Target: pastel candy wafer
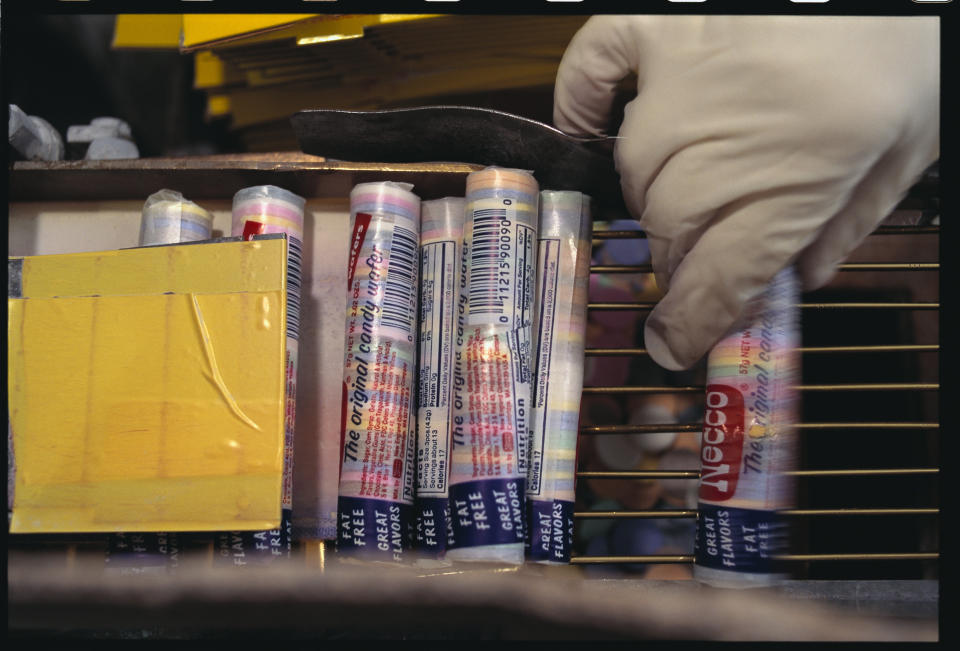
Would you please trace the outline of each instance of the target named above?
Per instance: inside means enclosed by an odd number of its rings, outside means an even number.
[[[409,184],[384,182],[359,184],[350,192],[351,235],[348,270],[346,330],[341,435],[341,469],[338,506],[338,552],[357,558],[388,562],[403,562],[412,543],[416,443],[415,438],[415,402],[418,259],[421,205]]]
[[[548,563],[569,563],[573,539],[573,510],[580,399],[583,379],[584,351],[592,224],[589,197],[579,192],[544,191],[540,194],[539,251],[537,273],[537,296],[534,326],[536,358],[533,389],[533,413],[527,481],[528,555],[531,560]]]

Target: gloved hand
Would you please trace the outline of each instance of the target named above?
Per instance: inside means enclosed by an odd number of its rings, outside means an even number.
[[[638,96],[627,105],[614,153],[626,204],[648,235],[657,283],[667,293],[645,322],[645,345],[656,362],[672,371],[690,367],[731,329],[747,301],[760,293],[780,268],[796,263],[805,291],[827,284],[839,264],[891,211],[918,177],[939,155],[939,25],[935,17],[662,16],[605,16],[591,18],[571,41],[562,60],[556,81],[554,120],[560,130],[583,135],[601,135],[608,118],[616,84],[631,71],[638,73]]]

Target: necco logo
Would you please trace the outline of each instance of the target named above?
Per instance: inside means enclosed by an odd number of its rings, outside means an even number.
[[[701,476],[699,488],[699,499],[716,502],[728,500],[734,495],[740,474],[742,454],[744,425],[744,402],[742,394],[733,387],[717,384],[709,384],[706,390],[706,409],[701,450]]]

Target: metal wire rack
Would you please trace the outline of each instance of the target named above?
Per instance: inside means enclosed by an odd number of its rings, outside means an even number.
[[[837,396],[866,393],[878,400],[890,400],[888,394],[930,395],[920,419],[902,420],[873,418],[861,415],[847,420],[822,411],[816,419],[804,418],[797,426],[801,440],[825,432],[838,437],[858,432],[888,432],[905,438],[938,431],[935,405],[941,385],[930,378],[906,377],[892,381],[874,382],[804,381],[797,387],[803,399],[818,394]],[[799,506],[785,512],[793,521],[879,517],[892,526],[903,516],[921,517],[920,529],[936,532],[940,508],[922,500],[937,500],[931,483],[926,490],[913,495],[914,503],[862,507],[852,504],[826,508],[801,495]],[[795,551],[780,558],[792,564],[801,579],[811,565],[853,560],[860,563],[923,561],[923,578],[935,577],[938,557],[934,532],[907,551],[808,551],[809,543],[802,540]],[[938,205],[932,171],[899,206],[900,211],[913,211],[913,217],[891,218],[873,232],[869,240],[885,240],[885,246],[907,236],[931,236],[923,250],[934,255],[940,226],[934,224]],[[804,345],[799,349],[806,367],[808,360],[830,360],[855,366],[867,356],[907,355],[915,359],[925,355],[924,368],[934,368],[940,347],[937,341],[912,341],[903,336],[900,341]],[[854,313],[897,313],[937,319],[940,306],[938,300],[810,300],[807,296],[799,305],[802,317],[818,312],[837,323]],[[893,484],[903,478],[923,478],[935,482],[939,473],[937,458],[927,450],[930,465],[906,464],[894,467],[829,467],[801,469],[790,473],[800,481],[843,480],[859,481],[877,479]],[[871,273],[879,286],[901,285],[904,278],[936,287],[940,266],[937,261],[886,260],[849,262],[838,266],[838,277]],[[697,396],[704,390],[704,385],[683,381],[654,384],[625,384],[614,386],[584,386],[584,401],[593,396],[613,397],[678,395]],[[700,432],[701,422],[582,424],[580,432],[584,438],[623,435],[643,436],[671,432]],[[591,520],[654,519],[696,519],[697,511],[691,508],[662,508],[605,510],[580,507],[573,514],[578,527]],[[577,473],[579,487],[587,480],[624,480],[646,483],[669,479],[697,482],[699,468],[676,470],[599,470],[580,467]],[[581,552],[572,559],[574,565],[693,564],[692,546],[690,554],[595,555]],[[644,347],[592,347],[588,339],[587,358],[621,358],[639,360],[649,357]],[[588,312],[649,312],[656,301],[603,302],[590,300]],[[591,275],[652,274],[651,264],[592,264]],[[616,240],[645,238],[639,230],[595,230],[595,245]],[[815,465],[832,463],[826,458]]]

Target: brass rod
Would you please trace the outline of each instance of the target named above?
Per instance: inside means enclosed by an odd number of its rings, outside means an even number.
[[[941,228],[936,225],[929,225],[927,226],[880,226],[872,232],[872,235],[904,235],[927,234],[939,234]],[[646,232],[637,230],[618,230],[602,231],[598,230],[592,232],[592,239],[600,240],[619,239],[646,239]]]
[[[624,302],[620,303],[588,303],[588,309],[593,310],[620,310],[624,311],[631,310],[652,310],[655,306],[657,302],[643,302],[629,303]]]
[[[836,302],[834,303],[801,303],[796,306],[801,309],[892,309],[915,310],[939,310],[940,304],[936,302]],[[588,309],[598,311],[639,311],[652,310],[657,302],[647,302],[618,302],[588,303]]]
[[[773,557],[779,560],[795,562],[796,561],[855,561],[862,560],[867,561],[890,560],[939,560],[939,553],[933,552],[918,552],[916,553],[856,553],[834,554],[790,554],[780,555]]]
[[[621,434],[644,433],[679,432],[698,432],[702,430],[702,423],[669,423],[665,424],[620,425],[587,426],[581,427],[580,432],[586,434]]]
[[[783,515],[796,516],[823,516],[868,515],[939,515],[939,508],[880,508],[868,509],[846,508],[836,508],[834,509],[783,509],[778,512]],[[694,518],[698,515],[696,510],[665,510],[607,511],[579,511],[573,513],[574,519],[638,519],[661,518]]]
[[[940,350],[939,344],[905,344],[901,345],[872,345],[850,346],[806,347],[800,347],[796,350],[801,353],[836,353],[859,352],[936,352]]]
[[[831,353],[853,353],[862,352],[866,353],[883,352],[938,352],[940,348],[939,344],[905,344],[901,345],[872,345],[850,346],[800,347],[795,350],[803,354]],[[645,348],[587,348],[584,355],[597,357],[606,356],[644,356],[649,354]]]
[[[793,388],[799,391],[868,391],[901,390],[934,391],[939,390],[940,386],[936,383],[865,383],[861,384],[834,384],[812,385],[798,385]],[[681,393],[700,392],[704,391],[704,386],[622,386],[594,387],[583,387],[582,393],[586,395],[605,394],[667,393]]]
[[[581,511],[573,513],[574,519],[623,519],[646,518],[694,518],[698,515],[696,510],[668,510],[625,511]]]
[[[894,309],[917,310],[938,310],[940,307],[939,302],[838,302],[836,303],[801,303],[797,306],[802,309]]]
[[[896,475],[933,475],[939,473],[939,468],[895,468],[893,469],[854,469],[832,470],[801,470],[789,471],[784,474],[799,477],[843,476],[865,476]]]
[[[833,422],[831,423],[798,423],[793,426],[798,429],[939,429],[939,423],[903,422]]]
[[[702,386],[614,386],[610,387],[583,387],[582,392],[585,395],[608,394],[661,393],[679,393],[702,392],[705,388]]]
[[[623,239],[646,239],[646,233],[638,230],[611,230],[607,231],[593,231],[591,237],[598,240]]]
[[[674,471],[581,471],[576,473],[576,477],[588,479],[698,479],[700,475],[700,470],[678,470]]]
[[[849,263],[837,265],[837,271],[845,272],[907,271],[939,271],[940,267],[939,263],[909,262],[901,263]],[[652,264],[641,264],[637,265],[592,265],[589,273],[626,274],[649,274],[654,272]]]
[[[779,512],[785,515],[802,516],[837,515],[934,515],[939,514],[939,509],[935,508],[841,508],[837,509],[786,509]]]
[[[929,225],[927,226],[882,226],[873,231],[872,235],[891,235],[914,234],[939,234],[941,228],[937,225]]]
[[[671,564],[685,563],[692,564],[695,558],[691,555],[650,555],[647,556],[575,556],[570,559],[570,563],[578,565],[595,564],[614,564],[637,563],[658,563]]]
[[[648,354],[648,350],[641,348],[589,348],[585,349],[585,356],[644,356]]]
[[[938,560],[940,556],[938,552],[918,552],[914,553],[858,553],[836,554],[786,554],[773,556],[777,560],[791,562],[834,561],[924,560]],[[693,564],[695,559],[693,555],[678,555],[674,556],[658,555],[656,556],[575,556],[570,559],[570,563],[578,565],[595,564],[661,563],[682,563]]]
[[[939,390],[940,386],[938,383],[865,383],[861,384],[838,384],[832,385],[828,384],[818,385],[798,385],[794,388],[799,391],[849,391],[914,390],[920,391]]]
[[[646,274],[653,273],[652,264],[642,264],[640,265],[592,265],[590,268],[590,273],[609,273],[613,274],[617,273],[630,274]]]
[[[585,426],[581,427],[580,432],[584,434],[628,434],[701,431],[703,423],[667,423],[665,424],[619,425]],[[818,430],[823,429],[921,429],[926,430],[939,428],[939,423],[906,422],[828,422],[826,423],[797,423],[793,426],[797,429]]]
[[[892,469],[797,470],[784,472],[785,475],[797,477],[859,477],[863,476],[934,475],[939,473],[939,468],[896,468]],[[689,470],[651,471],[581,471],[576,473],[578,477],[590,479],[698,479],[701,471],[694,469]]]

